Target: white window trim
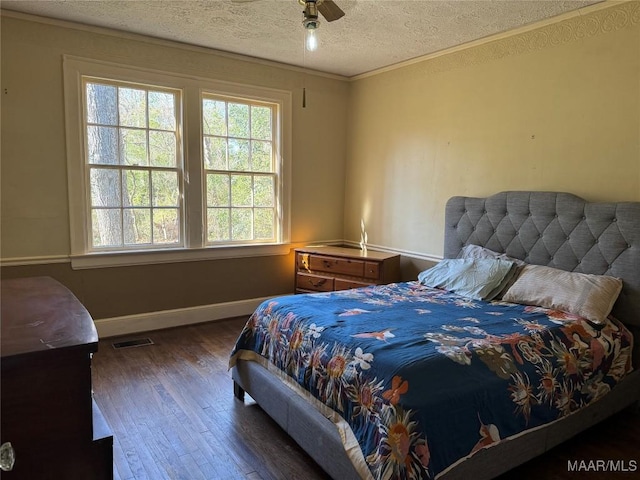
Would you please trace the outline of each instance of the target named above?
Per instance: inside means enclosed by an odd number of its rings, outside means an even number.
[[[68,183],[71,260],[72,268],[89,268],[231,258],[254,256],[288,254],[290,247],[290,232],[292,96],[290,91],[245,85],[193,76],[189,76],[155,70],[72,56],[63,55],[63,64]],[[201,219],[204,214],[203,193],[202,188],[185,188],[185,247],[127,251],[89,252],[86,209],[87,203],[84,172],[85,168],[83,155],[84,145],[82,76],[114,79],[176,88],[183,91],[183,129],[181,135],[183,139],[185,181],[204,187],[202,175],[201,100],[203,92],[214,92],[224,95],[252,98],[279,104],[281,109],[280,116],[281,124],[277,126],[280,150],[275,156],[279,164],[279,187],[281,224],[280,241],[275,243],[261,244],[206,246],[202,221],[188,221],[192,219]],[[192,134],[187,130],[196,128],[200,130]]]

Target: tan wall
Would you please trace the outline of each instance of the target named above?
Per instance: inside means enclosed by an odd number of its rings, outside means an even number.
[[[504,190],[545,190],[568,191],[592,201],[640,201],[640,20],[637,3],[616,6],[535,30],[354,81],[351,86],[345,209],[345,236],[352,241],[360,239],[360,220],[365,219],[369,243],[429,255],[442,255],[444,202],[452,195],[484,196]]]
[[[160,70],[292,91],[293,95],[291,242],[307,242],[343,238],[344,175],[348,84],[345,80],[307,74],[305,81],[307,92],[307,109],[301,108],[302,73],[294,70],[221,56],[202,49],[188,49],[175,45],[43,23],[3,15],[1,35],[2,77],[2,181],[1,186],[2,218],[1,255],[3,260],[68,255],[70,251],[62,71],[62,55],[66,54]],[[292,255],[271,257],[73,271],[68,264],[4,267],[1,274],[4,278],[37,274],[52,275],[71,287],[95,317],[100,318],[259,297],[293,291]]]

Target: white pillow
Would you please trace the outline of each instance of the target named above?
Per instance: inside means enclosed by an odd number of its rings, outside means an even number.
[[[598,324],[604,323],[612,308],[622,288],[622,281],[614,277],[602,275],[596,275],[565,271],[549,267],[536,265],[527,265],[514,283],[503,296],[504,301],[538,306],[560,310],[580,316]]]

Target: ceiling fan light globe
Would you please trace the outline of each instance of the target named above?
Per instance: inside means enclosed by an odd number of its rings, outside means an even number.
[[[305,42],[306,50],[312,52],[316,51],[318,46],[318,41],[315,28],[311,28],[313,29],[307,29],[306,32],[306,38]]]

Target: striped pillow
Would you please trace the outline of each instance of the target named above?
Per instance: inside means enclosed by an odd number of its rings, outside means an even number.
[[[577,315],[599,324],[604,323],[612,308],[622,288],[622,281],[614,277],[602,275],[596,275],[565,271],[549,267],[536,265],[527,265],[516,281],[507,291],[503,297],[503,301],[538,306],[560,310]]]

